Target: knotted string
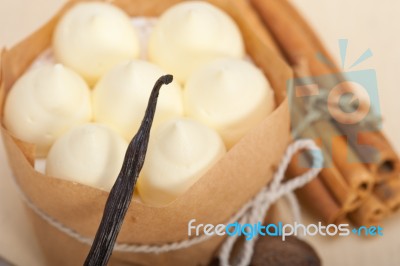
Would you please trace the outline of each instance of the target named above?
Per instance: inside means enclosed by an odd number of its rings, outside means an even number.
[[[318,94],[311,97],[305,97],[303,102],[306,112],[305,116],[295,125],[292,126],[292,138],[299,138],[306,128],[310,126],[315,122],[321,120],[328,120],[335,122],[328,108],[328,100],[331,90],[323,87],[324,84],[320,84],[322,88],[318,90]],[[353,93],[347,93],[342,95],[341,95],[339,104],[331,107],[331,108],[338,109],[349,114],[356,112],[361,104],[362,99],[358,99],[358,101],[353,101]],[[378,115],[376,111],[372,110],[358,123],[363,129],[376,130],[382,122],[382,118]],[[299,77],[297,82],[302,85],[303,89],[307,89],[310,84],[314,84],[320,82],[311,77]],[[295,97],[295,89],[293,85],[289,91],[289,98]],[[295,71],[299,72],[301,76],[302,72],[295,69]],[[293,101],[291,98],[289,101]],[[292,104],[291,106],[296,106]]]
[[[312,157],[313,165],[311,169],[305,173],[286,182],[282,183],[287,168],[292,158],[299,150],[306,149],[317,151],[321,151],[312,140],[298,140],[289,146],[276,172],[270,185],[262,189],[246,206],[246,210],[239,220],[240,225],[246,223],[255,224],[263,220],[270,206],[277,200],[283,196],[289,195],[289,199],[292,203],[292,207],[296,217],[299,216],[299,209],[296,199],[292,193],[296,189],[302,187],[316,177],[320,171],[323,163],[323,159],[321,153],[314,152],[310,153]],[[237,266],[245,266],[249,264],[253,255],[254,245],[259,236],[257,233],[251,240],[245,241],[240,252],[240,254],[234,265]],[[234,245],[239,235],[235,235],[228,238],[221,247],[219,255],[220,262],[222,266],[229,266],[230,264],[229,260]]]

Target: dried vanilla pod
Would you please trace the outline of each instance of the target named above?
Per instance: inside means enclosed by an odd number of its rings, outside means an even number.
[[[171,83],[173,79],[173,75],[164,75],[158,79],[152,90],[144,117],[140,127],[138,131],[130,143],[127,150],[121,170],[115,183],[111,190],[106,203],[102,219],[91,248],[84,264],[86,266],[97,266],[106,265],[112,253],[115,242],[121,228],[125,216],[131,201],[134,190],[139,173],[143,165],[146,153],[152,124],[156,108],[159,91],[162,85]]]

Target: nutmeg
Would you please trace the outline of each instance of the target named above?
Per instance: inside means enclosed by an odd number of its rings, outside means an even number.
[[[294,266],[292,265],[301,266],[318,266],[322,264],[315,250],[307,243],[293,236],[289,236],[284,241],[279,237],[260,237],[255,244],[253,257],[250,266]]]
[[[279,237],[260,237],[255,244],[253,257],[249,266],[320,266],[321,263],[320,259],[315,251],[308,243],[293,236],[288,236],[284,241]],[[215,257],[208,266],[215,266],[220,265],[219,260]]]

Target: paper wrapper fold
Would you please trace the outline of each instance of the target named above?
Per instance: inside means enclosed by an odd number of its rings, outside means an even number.
[[[277,102],[277,109],[250,132],[236,145],[188,191],[168,206],[160,208],[147,206],[134,199],[128,211],[117,243],[138,244],[164,244],[188,239],[187,224],[192,219],[196,219],[196,224],[203,223],[217,224],[226,222],[239,208],[269,182],[276,167],[281,159],[289,140],[289,114],[287,101],[284,97],[286,89],[286,82],[292,75],[290,69],[270,47],[271,41],[259,20],[244,0],[229,1],[215,0],[210,2],[223,9],[232,16],[239,26],[244,36],[247,52],[266,75],[274,89]],[[10,164],[18,184],[25,195],[40,209],[64,225],[87,237],[93,237],[99,224],[108,193],[83,185],[62,180],[35,172],[33,167],[35,146],[16,139],[2,125],[1,129]],[[52,32],[60,16],[72,5],[78,1],[68,3],[56,16],[36,32],[8,51],[2,51],[1,62],[0,114],[2,118],[5,97],[15,81],[27,68],[40,52],[50,46]],[[189,248],[172,252],[156,254],[114,252],[109,265],[206,265],[224,239],[218,236]],[[60,232],[27,208],[49,265],[82,265],[89,247]],[[122,8],[131,16],[157,16],[168,7],[180,1],[172,0],[165,1],[157,0],[122,0],[112,2]]]

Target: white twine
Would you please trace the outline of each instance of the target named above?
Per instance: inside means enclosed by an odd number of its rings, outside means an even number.
[[[287,196],[292,208],[295,219],[299,222],[300,216],[300,212],[297,200],[293,193],[294,190],[306,184],[316,177],[320,171],[322,166],[322,156],[320,152],[312,152],[313,162],[313,167],[307,172],[284,183],[282,183],[283,178],[288,165],[293,157],[299,150],[306,149],[316,151],[321,151],[312,140],[304,139],[296,141],[289,146],[269,186],[264,187],[255,197],[244,205],[227,223],[228,224],[236,222],[243,223],[255,224],[263,220],[269,208],[275,201],[283,196]],[[116,243],[114,247],[114,251],[124,252],[145,253],[162,253],[187,248],[202,242],[213,236],[203,235],[201,236],[162,245],[141,245]],[[27,206],[42,219],[58,230],[81,243],[88,245],[92,245],[93,239],[83,236],[74,230],[66,226],[44,212],[31,201],[16,183],[18,189]],[[245,266],[250,263],[255,242],[259,236],[255,236],[250,240],[244,242],[238,261],[233,265],[238,266]],[[229,261],[232,249],[238,237],[238,235],[228,237],[221,247],[219,255],[221,265],[226,266],[230,265]]]
[[[241,225],[245,223],[254,224],[263,220],[270,206],[277,200],[283,196],[288,196],[289,202],[292,206],[294,215],[300,217],[300,212],[297,200],[293,194],[294,190],[303,186],[316,177],[321,170],[322,164],[322,156],[319,149],[316,145],[314,141],[301,139],[294,142],[288,147],[278,169],[275,173],[270,185],[264,188],[248,203],[249,207],[240,218],[238,221]],[[307,172],[284,183],[282,183],[285,173],[290,162],[293,157],[298,151],[304,149],[308,149],[320,152],[312,152],[311,155],[313,158],[313,167]],[[237,266],[245,266],[250,263],[254,249],[254,245],[259,236],[256,234],[252,239],[244,242],[240,254],[234,264]],[[229,236],[222,246],[219,253],[220,265],[225,266],[229,266],[230,264],[229,260],[231,256],[231,252],[236,241],[239,235]]]

